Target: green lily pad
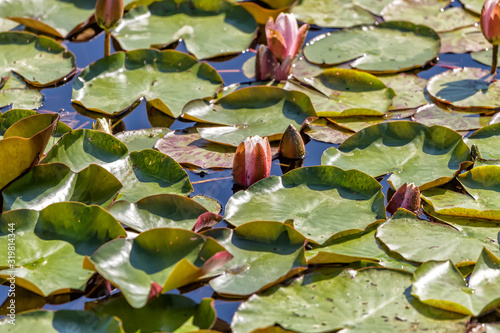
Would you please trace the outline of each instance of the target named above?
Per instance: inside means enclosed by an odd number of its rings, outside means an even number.
[[[15,22],[11,20],[5,18],[1,18],[0,16],[0,32],[8,31],[13,29],[18,26],[18,23]]]
[[[220,214],[222,211],[222,207],[220,203],[215,199],[211,197],[199,194],[194,196],[191,199],[205,207],[207,211],[211,212],[215,214]]]
[[[194,99],[215,95],[216,91],[222,87],[222,80],[215,70],[210,65],[198,61],[187,54],[172,50],[160,51],[148,49],[125,52],[118,52],[94,62],[83,71],[74,82],[72,100],[74,106],[93,112],[102,113],[113,116],[118,116],[135,108],[141,99],[145,98],[148,104],[174,118],[178,117],[186,103]]]
[[[357,25],[375,23],[375,19],[370,13],[351,1],[347,0],[302,0],[295,6],[293,8],[291,12],[296,16],[297,20],[323,27],[333,27],[340,28],[351,27]]]
[[[427,81],[415,75],[411,74],[401,73],[402,74],[394,75],[380,76],[378,77],[387,87],[392,88],[395,92],[396,96],[393,97],[391,106],[388,109],[392,111],[416,108],[428,103],[424,93],[425,86]]]
[[[213,143],[202,138],[198,133],[196,129],[186,131],[180,130],[167,133],[164,137],[158,140],[155,144],[155,149],[171,157],[181,164],[186,165],[193,165],[204,169],[213,168],[232,168],[234,156],[236,149],[230,146]]]
[[[55,333],[72,331],[82,333],[122,333],[121,324],[115,317],[105,315],[100,316],[84,311],[62,310],[56,311],[38,311],[16,314],[14,324],[9,323],[9,317],[4,318],[0,323],[0,331],[3,326],[6,332],[21,333],[32,331],[36,328],[36,331],[40,333]]]
[[[157,194],[159,195],[149,196],[144,198],[135,203],[131,203],[120,201],[111,206],[109,211],[117,220],[139,232],[161,227],[179,228],[191,230],[195,224],[198,216],[208,211],[205,207],[191,199],[183,196],[172,194]]]
[[[89,206],[75,202],[63,202],[53,204],[39,211],[23,209],[5,212],[0,215],[0,245],[6,248],[11,244],[9,235],[13,228],[15,237],[15,246],[16,266],[13,270],[9,265],[8,250],[0,254],[0,277],[7,279],[12,274],[16,274],[16,284],[43,296],[47,296],[51,294],[68,292],[73,289],[83,291],[85,284],[93,272],[83,269],[82,264],[84,256],[89,256],[101,245],[113,239],[126,236],[125,231],[113,217],[99,206]]]
[[[18,121],[27,117],[39,114],[35,111],[26,109],[11,109],[0,115],[0,140],[4,134],[7,129]],[[63,135],[72,130],[69,126],[59,121],[57,124],[55,133],[51,134],[57,138],[59,138]],[[48,147],[52,147],[53,145],[49,143]]]
[[[461,162],[471,160],[470,151],[459,134],[447,128],[439,126],[427,127],[419,123],[402,121],[377,124],[364,129],[347,139],[338,149],[334,147],[327,149],[322,155],[322,165],[333,165],[345,169],[355,168],[375,177],[390,173],[388,180],[392,187],[397,189],[404,183],[413,183],[423,190],[448,181],[452,179],[453,175],[459,168]]]
[[[321,74],[310,76],[300,76],[298,73],[294,74],[295,78],[311,88],[307,88],[288,81],[284,88],[288,90],[298,90],[303,92],[309,96],[319,116],[339,117],[352,115],[363,116],[381,116],[386,113],[391,104],[392,98],[396,95],[394,91],[386,86],[383,82],[373,75],[355,70],[336,68],[324,70]]]
[[[471,56],[474,60],[491,67],[492,63],[492,51],[491,44],[488,43],[488,48],[485,50],[477,52],[471,53]]]
[[[233,225],[238,226],[247,222],[263,220],[283,222],[289,224],[309,239],[317,243],[324,243],[329,240],[361,232],[366,228],[380,219],[386,219],[384,197],[381,191],[381,186],[376,180],[357,170],[344,170],[329,166],[316,166],[296,169],[291,171],[280,177],[274,176],[266,178],[251,186],[248,190],[238,192],[229,199],[225,211],[225,220]]]
[[[464,140],[471,147],[474,143],[478,146],[483,159],[487,159],[500,160],[500,123],[486,126],[478,130],[469,137]]]
[[[55,84],[76,72],[75,58],[73,54],[62,46],[53,40],[42,36],[38,36],[24,32],[0,32],[0,58],[5,59],[0,66],[0,77],[10,75],[12,71],[19,75],[31,85],[39,87],[46,87]]]
[[[441,53],[457,53],[478,52],[490,48],[491,44],[485,39],[479,27],[474,25],[474,26],[467,27],[451,31],[438,33],[441,39]],[[490,55],[490,66],[491,64],[491,53]]]
[[[121,23],[114,31],[113,35],[123,49],[128,50],[155,47],[164,47],[181,39],[185,42],[187,50],[197,58],[202,59],[240,52],[248,48],[254,37],[257,24],[252,15],[242,7],[225,0],[211,0],[195,2],[187,1],[165,0],[155,2],[148,7],[143,6],[132,9],[124,17]],[[218,42],[213,42],[215,37]]]
[[[144,307],[140,309],[136,309],[130,306],[123,297],[110,300],[104,303],[95,305],[91,303],[85,308],[100,316],[108,315],[119,318],[122,322],[124,332],[194,332],[200,329],[210,329],[216,320],[216,315],[215,310],[212,305],[214,299],[208,298],[203,298],[199,304],[185,296],[172,294],[164,294],[154,298]]]
[[[14,182],[2,191],[4,211],[23,208],[27,208],[36,210],[40,210],[55,202],[70,201],[80,202],[89,205],[100,205],[106,209],[123,185],[110,173],[100,166],[92,164],[78,173],[72,172],[68,166],[58,163],[54,163],[35,166],[25,175]]]
[[[450,70],[434,76],[428,82],[427,89],[432,99],[437,101],[457,108],[466,109],[470,109],[482,111],[486,110],[491,111],[500,107],[500,81],[491,81],[490,71],[478,68],[457,68],[459,69]]]
[[[412,295],[416,297],[421,301],[432,306],[443,309],[477,317],[481,314],[497,306],[500,302],[500,259],[485,248],[481,253],[472,273],[467,282],[455,266],[449,261],[442,262],[436,261],[430,261],[423,264],[417,269],[412,278]]]
[[[325,118],[320,118],[307,125],[309,126],[305,129],[304,128],[304,133],[313,139],[319,141],[336,144],[340,144],[346,140],[349,137],[355,133],[332,122]]]
[[[441,188],[432,188],[422,192],[422,198],[427,203],[432,206],[433,211],[442,215],[449,215],[485,219],[500,220],[500,201],[498,200],[500,193],[500,166],[479,166],[457,176],[458,181],[460,182],[468,194],[461,193]]]
[[[479,21],[477,17],[469,13],[462,8],[458,7],[447,8],[450,2],[449,0],[398,0],[392,2],[384,8],[381,14],[385,21],[391,21],[398,20],[411,22],[415,24],[428,26],[438,32],[449,31],[463,27],[473,25]]]
[[[215,254],[225,249],[211,238],[205,237],[187,230],[170,228],[158,228],[143,232],[133,239],[117,239],[102,246],[94,253],[90,259],[97,272],[120,289],[130,305],[135,308],[140,308],[146,305],[152,286],[152,282],[159,284],[164,292],[195,282],[204,275],[215,269],[209,261]]]
[[[135,202],[149,195],[168,193],[187,195],[193,190],[187,174],[178,163],[168,156],[160,152],[150,149],[146,149],[139,152],[132,152],[128,154],[127,146],[113,136],[102,132],[90,130],[76,130],[63,136],[42,161],[42,163],[52,163],[57,162],[67,164],[73,172],[78,172],[92,164],[98,164],[114,175],[124,185],[117,199],[131,202]]]
[[[154,148],[156,141],[171,131],[167,128],[149,128],[145,129],[138,130],[121,132],[116,134],[115,137],[122,142],[126,144],[127,147],[130,152],[135,151],[140,151],[144,149],[150,149]]]
[[[413,118],[416,121],[427,126],[439,125],[442,126],[447,127],[456,131],[465,131],[477,129],[487,125],[491,118],[491,116],[481,116],[476,113],[458,112],[448,109],[442,108],[434,104],[429,104],[418,109]]]
[[[297,332],[319,332],[334,331],[357,332],[404,332],[414,330],[436,332],[456,332],[463,330],[467,317],[427,306],[408,294],[405,290],[410,287],[410,274],[399,271],[384,269],[366,269],[358,271],[347,269],[340,273],[327,275],[311,274],[298,278],[290,286],[280,288],[272,293],[254,296],[240,305],[230,325],[234,333],[249,332],[257,328],[270,326],[276,324],[283,328]]]
[[[490,227],[484,226],[451,225],[438,223],[433,223],[418,219],[414,214],[400,208],[390,219],[378,228],[376,237],[386,248],[399,254],[406,260],[416,262],[425,262],[431,260],[452,260],[457,266],[467,265],[478,257],[483,247],[495,253],[500,254],[497,236],[500,229],[494,225]]]
[[[460,0],[460,1],[464,6],[464,7],[472,12],[477,14],[480,15],[482,10],[483,4],[484,6],[484,1],[480,0]]]
[[[354,60],[350,65],[353,68],[374,73],[393,73],[422,67],[433,60],[439,55],[440,43],[439,37],[435,31],[425,26],[405,22],[391,21],[372,26],[356,27],[318,36],[307,44],[304,48],[304,54],[308,61],[317,64],[330,66]]]
[[[300,128],[304,120],[311,116],[317,116],[309,98],[301,92],[289,91],[274,87],[259,86],[244,88],[233,92],[226,96],[212,103],[202,100],[196,100],[191,102],[185,107],[183,117],[189,120],[225,125],[224,127],[213,127],[197,128],[201,137],[207,140],[234,146],[238,146],[246,137],[258,135],[262,137],[268,137],[270,141],[281,139],[283,133],[289,125],[293,124],[296,128]]]
[[[43,96],[39,91],[26,88],[19,78],[14,75],[10,75],[4,85],[0,89],[0,108],[10,105],[14,109],[19,108],[36,109],[42,106]]]
[[[354,2],[361,7],[378,16],[381,16],[381,13],[384,7],[388,4],[392,2],[394,0],[355,0]]]
[[[307,267],[304,255],[305,238],[291,227],[278,222],[251,222],[242,225],[233,230],[225,228],[219,228],[206,231],[203,235],[214,238],[231,253],[234,257],[230,262],[220,269],[223,274],[211,280],[209,285],[219,294],[233,296],[247,296],[267,288],[306,269]]]

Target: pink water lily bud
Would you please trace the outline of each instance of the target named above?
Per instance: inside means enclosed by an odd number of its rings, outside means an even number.
[[[388,213],[394,214],[398,208],[403,208],[407,210],[412,212],[417,213],[420,208],[421,201],[420,196],[420,191],[418,187],[412,183],[408,184],[404,183],[394,194],[388,204],[386,209]]]
[[[95,10],[95,18],[98,25],[104,30],[109,30],[117,26],[123,15],[124,9],[124,4],[123,0],[97,0]]]
[[[244,139],[246,140],[238,145],[233,162],[233,178],[234,182],[243,187],[247,187],[260,180],[269,176],[270,175],[272,160],[272,155],[270,145],[267,138],[262,138],[259,136],[255,136]]]
[[[481,29],[485,38],[494,45],[500,44],[500,11],[499,0],[486,0],[483,6],[481,16]]]
[[[309,26],[308,24],[303,24],[299,30],[298,24],[293,14],[285,13],[280,13],[275,23],[271,17],[269,18],[266,24],[265,30],[268,47],[279,62],[282,63],[288,57],[292,59],[298,54],[305,40]]]
[[[289,159],[300,159],[304,157],[306,153],[305,146],[304,142],[298,130],[291,124],[290,124],[284,133],[282,138],[280,142],[279,151],[278,151],[280,156]]]
[[[257,51],[256,60],[256,79],[260,81],[273,79],[281,81],[287,79],[290,73],[293,58],[288,57],[285,60],[281,65],[272,53],[269,48],[264,45],[260,45]]]

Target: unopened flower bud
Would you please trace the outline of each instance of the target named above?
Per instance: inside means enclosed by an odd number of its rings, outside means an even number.
[[[233,179],[235,183],[244,187],[247,187],[260,180],[269,176],[271,171],[272,157],[270,145],[267,138],[262,139],[260,136],[255,136],[244,139],[246,140],[238,145],[233,162]]]
[[[117,26],[123,15],[124,9],[124,5],[123,0],[97,0],[95,10],[95,18],[98,25],[104,30],[108,30],[112,29]]]
[[[420,198],[420,191],[418,187],[412,183],[408,184],[404,183],[394,194],[388,204],[386,209],[388,213],[394,214],[398,208],[403,208],[416,214],[420,208],[421,199]]]
[[[280,143],[279,150],[279,156],[289,159],[300,159],[304,157],[306,153],[304,142],[298,130],[291,124],[290,124],[284,133]]]

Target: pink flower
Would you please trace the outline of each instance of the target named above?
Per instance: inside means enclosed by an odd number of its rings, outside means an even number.
[[[389,213],[394,214],[398,208],[403,208],[416,214],[419,211],[421,202],[420,195],[420,191],[418,187],[412,183],[408,184],[404,183],[393,195],[388,204],[386,209]]]
[[[98,25],[104,30],[109,30],[117,26],[123,15],[124,9],[124,4],[123,0],[97,0],[95,10],[95,18]]]
[[[491,43],[495,45],[500,44],[500,11],[499,0],[486,0],[483,6],[481,16],[481,27],[484,37]]]
[[[244,187],[247,187],[260,180],[269,176],[270,175],[272,160],[272,155],[270,145],[267,138],[262,139],[260,136],[255,136],[244,139],[246,140],[238,145],[233,162],[233,178],[234,182]]]

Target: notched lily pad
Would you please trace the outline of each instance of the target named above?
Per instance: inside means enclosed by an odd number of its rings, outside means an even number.
[[[470,147],[474,144],[478,146],[481,154],[481,159],[492,160],[499,160],[498,163],[500,163],[500,124],[492,124],[482,128],[478,130],[469,137],[464,140]]]
[[[10,105],[13,109],[20,108],[36,109],[42,106],[43,96],[39,91],[31,89],[27,89],[23,82],[16,76],[16,75],[12,74],[6,78],[6,82],[2,85],[0,81],[0,108]]]
[[[148,128],[146,129],[136,130],[117,133],[115,137],[127,145],[127,147],[130,152],[135,151],[140,151],[144,149],[150,149],[154,148],[156,142],[165,135],[171,131],[167,128]]]
[[[396,96],[393,97],[391,106],[388,109],[392,111],[416,108],[428,103],[427,99],[424,93],[424,89],[427,81],[417,76],[412,74],[401,73],[396,75],[379,76],[378,78],[388,87],[394,89]]]
[[[336,144],[340,144],[346,140],[349,137],[354,134],[354,132],[338,125],[334,122],[330,121],[326,118],[320,118],[316,120],[307,125],[303,132],[313,139],[319,141]]]
[[[474,26],[467,27],[451,31],[438,33],[441,39],[441,53],[457,53],[478,52],[490,48],[491,44],[484,37],[479,26],[474,25]],[[489,60],[491,65],[491,54],[490,52]]]
[[[459,112],[451,110],[447,108],[442,108],[435,104],[429,104],[418,109],[413,118],[416,121],[427,126],[438,125],[447,127],[456,131],[465,131],[474,130],[486,126],[491,119],[491,116],[481,116],[476,113]]]

